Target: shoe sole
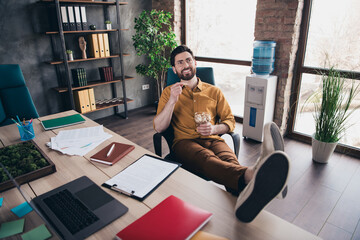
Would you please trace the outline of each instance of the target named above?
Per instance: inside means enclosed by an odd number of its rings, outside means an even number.
[[[236,210],[235,214],[238,219],[243,222],[251,222],[269,202],[279,194],[285,188],[287,181],[290,168],[290,163],[288,158],[286,154],[280,151],[276,151],[268,157],[266,161],[264,161],[263,165],[259,168],[251,184],[249,183],[248,193],[244,192],[249,196],[239,197],[238,202],[236,205]]]
[[[269,132],[271,136],[272,146],[273,146],[275,151],[277,150],[284,151],[284,143],[283,138],[277,125],[273,122],[270,123],[266,125],[265,126],[264,132]],[[286,197],[288,191],[288,187],[286,185],[284,189],[276,198],[283,199]]]

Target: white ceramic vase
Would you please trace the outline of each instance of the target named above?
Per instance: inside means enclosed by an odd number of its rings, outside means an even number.
[[[337,142],[333,143],[322,142],[317,140],[313,137],[312,138],[312,157],[315,162],[322,163],[327,163],[329,159],[334,151],[337,145]]]
[[[112,25],[110,24],[106,24],[106,28],[107,30],[111,30],[112,29]]]

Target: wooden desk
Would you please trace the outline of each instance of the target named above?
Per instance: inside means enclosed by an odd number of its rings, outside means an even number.
[[[192,204],[207,210],[213,213],[213,217],[201,230],[231,239],[302,239],[321,239],[280,218],[263,210],[254,221],[248,224],[237,221],[234,213],[235,197],[212,184],[180,168],[172,175],[155,191],[142,202],[104,188],[109,193],[130,209],[126,214],[88,238],[89,239],[113,239],[116,233],[140,217],[167,197],[173,195],[178,197]],[[145,153],[154,154],[107,129],[104,130],[114,136],[83,157],[64,155],[45,146],[46,142],[60,131],[66,129],[73,129],[99,125],[93,121],[85,117],[85,123],[51,131],[44,131],[39,120],[34,120],[35,142],[56,165],[57,172],[26,184],[22,187],[32,196],[39,195],[77,178],[83,175],[87,176],[99,185],[115,175]],[[113,141],[116,141],[135,145],[135,149],[119,162],[112,166],[92,162],[88,159],[96,152]],[[19,142],[19,134],[15,125],[0,127],[0,139],[3,145],[7,146]],[[26,216],[26,231],[40,224],[42,220],[33,212]],[[19,204],[23,202],[14,188],[1,194],[7,204],[8,199],[16,198]],[[12,213],[2,214],[9,209],[0,208],[1,222],[18,219]],[[43,120],[55,117],[63,116],[74,113],[74,110],[39,118]],[[19,236],[12,239],[21,239]],[[17,206],[15,201],[13,206]]]

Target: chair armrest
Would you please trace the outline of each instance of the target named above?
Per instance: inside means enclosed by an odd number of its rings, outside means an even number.
[[[233,144],[234,152],[237,158],[239,157],[240,145],[240,136],[239,134],[234,132],[229,132],[231,133],[224,133],[230,135],[233,141]],[[224,135],[223,133],[222,135]]]
[[[154,146],[155,154],[161,157],[162,155],[162,139],[163,135],[160,133],[155,133],[153,136],[153,142]]]

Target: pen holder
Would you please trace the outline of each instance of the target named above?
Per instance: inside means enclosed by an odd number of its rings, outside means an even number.
[[[24,141],[30,140],[34,138],[35,136],[34,130],[33,127],[33,123],[28,121],[27,122],[26,120],[25,125],[17,125],[20,135],[21,140]]]

